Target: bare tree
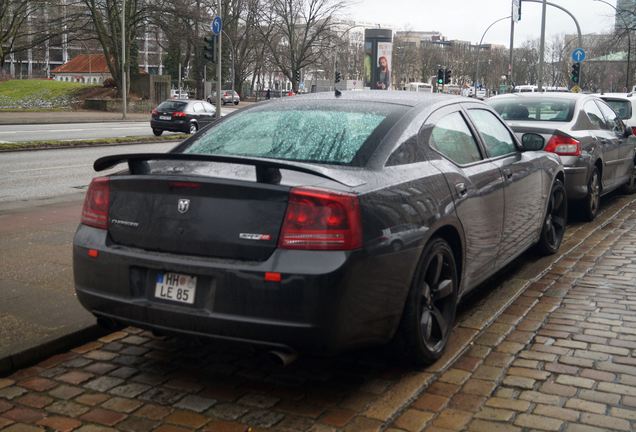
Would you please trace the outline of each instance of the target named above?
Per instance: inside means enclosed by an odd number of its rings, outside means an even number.
[[[299,77],[302,69],[319,62],[325,51],[331,51],[334,46],[332,29],[336,23],[332,16],[345,7],[345,2],[341,0],[264,0],[264,6],[260,12],[258,29],[262,40],[266,43],[271,54],[273,63],[292,83],[294,91],[298,91]]]

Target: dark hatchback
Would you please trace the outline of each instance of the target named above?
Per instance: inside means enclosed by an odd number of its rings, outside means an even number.
[[[73,249],[75,286],[80,303],[101,319],[160,331],[251,342],[279,349],[304,349],[323,353],[395,340],[399,354],[417,363],[431,362],[441,355],[450,335],[459,299],[532,245],[543,253],[556,253],[564,234],[566,205],[563,168],[554,154],[525,150],[493,109],[481,102],[459,97],[398,92],[344,92],[342,96],[318,94],[261,103],[229,115],[165,154],[112,155],[95,161],[97,172],[127,161],[128,170],[93,180],[88,191]]]
[[[159,136],[165,131],[182,132],[193,134],[215,120],[215,107],[205,101],[197,100],[166,100],[157,106],[151,113],[151,125],[154,135]]]

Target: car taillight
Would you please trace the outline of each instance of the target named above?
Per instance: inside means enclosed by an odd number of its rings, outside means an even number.
[[[228,97],[229,96],[227,92],[225,92],[224,95],[224,97]]]
[[[635,135],[636,137],[636,127],[632,127],[631,129],[632,131],[632,135]]]
[[[357,196],[349,194],[326,191],[315,189],[293,188],[290,193],[287,210],[279,238],[278,247],[285,249],[323,250],[352,250],[362,247],[362,233],[359,203]]]
[[[155,108],[154,108],[151,113],[153,115],[157,115],[158,113],[157,109]]]
[[[185,117],[186,115],[186,113],[178,111],[172,113],[172,117],[175,118]]]
[[[109,181],[108,177],[98,177],[93,179],[86,194],[82,211],[81,222],[83,224],[102,229],[107,229],[108,225],[109,199],[110,192]]]
[[[580,156],[581,152],[580,142],[573,138],[567,136],[561,135],[553,135],[548,142],[543,151],[554,153],[558,155],[567,156]]]

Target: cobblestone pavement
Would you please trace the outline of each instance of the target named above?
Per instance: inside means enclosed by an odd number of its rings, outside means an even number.
[[[561,255],[549,258],[523,257],[465,302],[445,357],[430,367],[416,371],[398,364],[388,349],[360,351],[331,358],[301,357],[286,369],[274,363],[267,354],[250,348],[158,337],[136,328],[127,328],[0,379],[0,428],[7,431],[54,430],[105,431],[109,430],[174,432],[195,430],[215,432],[257,430],[295,431],[460,430],[480,431],[517,430],[561,430],[565,431],[634,430],[636,423],[636,325],[636,231],[636,205],[631,197],[614,197],[594,224],[572,224]]]

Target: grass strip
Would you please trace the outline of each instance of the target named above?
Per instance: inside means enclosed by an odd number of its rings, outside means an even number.
[[[0,152],[5,151],[33,150],[78,147],[140,143],[147,143],[171,141],[181,141],[191,136],[187,134],[175,134],[156,137],[154,136],[138,136],[107,138],[84,140],[74,140],[70,141],[64,140],[54,140],[32,141],[5,143],[0,143]]]

